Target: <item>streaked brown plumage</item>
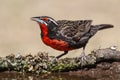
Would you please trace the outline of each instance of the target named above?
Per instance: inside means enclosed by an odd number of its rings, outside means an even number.
[[[92,20],[77,20],[73,21],[69,20],[60,20],[56,21],[52,18],[47,16],[41,16],[39,17],[33,17],[32,20],[37,21],[40,26],[41,32],[41,37],[44,43],[49,46],[55,49],[62,51],[64,51],[64,53],[56,57],[57,58],[59,58],[64,55],[68,53],[68,51],[80,48],[83,48],[83,52],[81,57],[84,58],[85,58],[85,54],[84,51],[85,47],[88,42],[89,39],[95,34],[96,34],[97,31],[108,28],[112,28],[114,26],[110,24],[109,24],[92,25]]]

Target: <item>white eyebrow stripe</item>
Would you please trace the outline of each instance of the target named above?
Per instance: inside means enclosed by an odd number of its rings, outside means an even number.
[[[57,25],[59,25],[55,22],[57,21],[53,21],[55,20],[49,18],[51,21]]]

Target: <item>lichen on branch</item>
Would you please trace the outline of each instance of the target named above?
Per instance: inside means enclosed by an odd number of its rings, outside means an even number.
[[[5,57],[0,57],[0,71],[8,71],[6,70],[12,71],[10,70],[16,71],[25,72],[41,74],[42,73],[61,72],[75,71],[80,70],[85,68],[89,69],[93,68],[97,68],[95,66],[100,63],[105,62],[111,62],[120,61],[120,51],[117,50],[110,47],[111,48],[100,49],[90,52],[92,53],[86,56],[86,62],[85,60],[83,65],[83,61],[81,65],[81,58],[79,57],[73,58],[69,58],[59,59],[56,63],[52,63],[51,60],[55,57],[53,56],[48,56],[48,53],[42,52],[40,52],[34,56],[30,54],[25,56],[23,56],[19,54],[16,55],[12,54],[9,55]]]

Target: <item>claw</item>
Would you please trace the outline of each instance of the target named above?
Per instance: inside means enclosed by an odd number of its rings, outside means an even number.
[[[87,64],[88,63],[87,59],[85,55],[84,49],[83,47],[83,51],[80,56],[80,60],[81,66],[83,66]]]
[[[80,59],[81,66],[83,66],[87,64],[88,62],[86,56],[82,56]]]
[[[87,56],[86,57],[84,51],[80,56],[80,65],[83,66],[90,64],[92,65],[93,64],[96,62],[96,57],[91,55]]]
[[[65,52],[61,54],[54,58],[53,57],[52,64],[56,64],[58,59],[64,55],[65,55],[69,52],[67,51],[63,51]]]
[[[57,63],[57,59],[58,60],[56,57],[52,59],[51,62],[53,64]]]

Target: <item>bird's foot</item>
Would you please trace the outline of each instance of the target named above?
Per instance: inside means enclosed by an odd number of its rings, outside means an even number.
[[[88,62],[87,57],[85,55],[81,55],[80,58],[80,62],[81,66],[85,66]]]
[[[96,57],[93,55],[91,55],[85,56],[85,54],[81,54],[79,58],[78,56],[76,59],[77,63],[81,65],[81,67],[89,65],[92,65],[96,63]]]
[[[51,64],[56,64],[58,60],[55,56],[51,61]]]

